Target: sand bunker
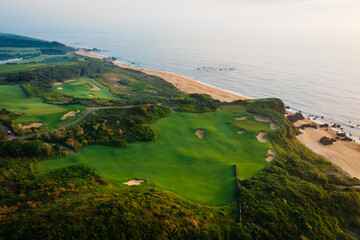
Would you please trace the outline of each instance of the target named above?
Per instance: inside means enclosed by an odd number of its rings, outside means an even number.
[[[145,180],[139,179],[134,179],[127,182],[122,183],[130,186],[135,185],[139,185],[144,182],[145,182]]]
[[[278,128],[278,127],[275,123],[271,122],[270,125],[271,130],[277,130]]]
[[[68,118],[68,117],[72,117],[76,115],[76,113],[79,113],[81,111],[79,110],[75,111],[71,111],[67,113],[61,117],[61,120],[64,120]]]
[[[248,115],[246,115],[241,117],[237,117],[234,119],[239,120],[246,120],[248,117]]]
[[[57,90],[63,90],[63,88],[62,87],[58,87]]]
[[[268,141],[263,137],[266,135],[266,132],[262,131],[263,132],[259,132],[259,133],[256,137],[260,142],[265,143]]]
[[[66,83],[70,82],[74,82],[78,80],[75,79],[73,79],[64,81]]]
[[[205,139],[206,131],[205,129],[198,129],[195,134],[200,138],[203,139],[204,137]]]
[[[92,94],[90,94],[87,96],[94,97],[94,95]]]
[[[266,160],[268,162],[270,162],[274,160],[275,158],[275,152],[271,149],[268,150],[268,154],[269,154],[271,155],[267,157]]]
[[[39,127],[43,125],[44,124],[40,122],[36,122],[34,123],[33,123],[29,125],[27,125],[19,124],[20,127],[24,129],[28,129],[33,127],[37,128],[35,127]]]
[[[53,85],[62,85],[62,82],[54,82]]]
[[[265,122],[271,122],[271,121],[270,117],[260,115],[254,114],[254,117],[256,121]]]
[[[243,129],[241,129],[236,132],[239,134],[245,134],[247,132]]]
[[[89,90],[96,91],[98,91],[102,89],[100,88],[96,85],[92,83],[89,84],[93,87]]]

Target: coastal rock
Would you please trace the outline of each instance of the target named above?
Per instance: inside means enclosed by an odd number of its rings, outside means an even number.
[[[291,115],[287,116],[287,118],[290,122],[294,123],[298,121],[299,120],[303,120],[304,118],[304,116],[299,112],[297,113],[296,113],[293,115]]]
[[[336,139],[332,138],[329,138],[325,136],[323,137],[318,141],[324,145],[330,145],[334,143],[335,141],[336,143]]]
[[[320,128],[324,128],[329,127],[329,124],[325,123],[326,124],[322,124],[321,123]]]
[[[346,136],[347,137],[342,138],[341,141],[349,141],[349,142],[353,141],[353,139]]]
[[[312,128],[317,129],[317,126],[313,123],[311,124],[304,124],[298,127],[299,129]]]
[[[340,137],[346,137],[346,134],[344,133],[337,133],[336,135]]]

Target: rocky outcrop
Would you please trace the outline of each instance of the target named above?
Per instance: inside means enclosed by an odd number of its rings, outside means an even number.
[[[313,123],[311,124],[304,124],[298,127],[299,129],[312,128],[317,129],[317,126]]]
[[[332,138],[329,138],[325,136],[321,138],[319,142],[323,144],[324,145],[330,145],[334,143],[335,141],[336,143],[336,139]]]
[[[287,116],[287,118],[290,122],[294,123],[298,121],[299,120],[303,120],[304,118],[304,117],[301,113],[297,112],[299,113],[294,113],[296,114],[292,115]]]

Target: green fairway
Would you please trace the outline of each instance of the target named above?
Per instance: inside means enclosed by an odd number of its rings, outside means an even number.
[[[47,64],[37,63],[30,63],[28,64],[8,64],[0,65],[0,73],[3,73],[16,72],[21,70],[30,69],[46,65]]]
[[[77,81],[67,82],[62,83],[64,84],[58,85],[53,85],[53,89],[54,91],[68,95],[70,95],[81,98],[91,98],[95,97],[100,98],[113,99],[117,97],[115,97],[109,93],[108,89],[104,86],[95,80],[90,78],[78,78]],[[90,90],[94,87],[90,84],[94,84],[101,90]]]
[[[39,122],[44,124],[40,127],[45,130],[48,129],[53,129],[70,122],[74,121],[76,117],[69,117],[65,120],[61,120],[61,116],[71,111],[81,110],[76,116],[80,116],[82,114],[86,111],[85,107],[80,105],[57,105],[45,103],[42,99],[38,98],[28,98],[20,86],[16,85],[9,86],[5,85],[0,85],[0,108],[5,108],[9,110],[15,112],[20,113],[23,115],[16,119],[16,127],[20,123],[27,125],[32,123]]]
[[[270,143],[261,143],[255,138],[259,131],[270,131],[269,123],[257,122],[250,114],[248,119],[243,121],[235,120],[234,118],[246,114],[243,107],[227,107],[217,112],[197,114],[173,112],[168,118],[159,120],[152,125],[159,135],[159,141],[148,143],[135,143],[125,148],[120,148],[101,146],[93,146],[87,147],[79,152],[61,159],[43,161],[36,166],[41,172],[76,164],[87,164],[93,167],[105,178],[122,181],[126,181],[136,178],[142,178],[146,179],[158,187],[176,193],[199,203],[213,205],[221,205],[230,203],[235,200],[234,164],[237,164],[239,178],[248,178],[260,171],[266,164],[265,160]],[[206,129],[205,138],[201,139],[195,135],[196,129]],[[246,134],[237,134],[238,129],[246,129]]]

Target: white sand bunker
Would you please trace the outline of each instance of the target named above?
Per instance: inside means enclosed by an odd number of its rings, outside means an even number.
[[[243,129],[240,129],[236,132],[239,134],[245,134],[247,132]]]
[[[87,96],[94,97],[94,95],[92,94],[90,94]]]
[[[239,121],[243,120],[246,120],[248,117],[248,115],[244,115],[246,116],[239,117],[235,117],[236,120],[241,120]]]
[[[41,126],[44,124],[40,122],[36,122],[29,125],[25,125],[21,124],[18,125],[23,129],[28,129],[34,127],[36,128]]]
[[[195,134],[200,138],[203,139],[204,137],[205,139],[206,131],[205,129],[198,129]]]
[[[278,128],[278,127],[275,123],[271,122],[270,125],[271,130],[277,130]]]
[[[96,85],[92,83],[89,84],[93,87],[89,90],[96,91],[98,91],[102,89],[100,88]]]
[[[254,117],[256,121],[265,122],[271,122],[271,121],[270,117],[265,116],[261,115],[254,114]]]
[[[62,85],[62,82],[54,82],[53,85]]]
[[[267,141],[264,137],[266,134],[266,132],[262,131],[260,132],[259,133],[256,137],[258,140],[259,141],[263,143],[266,143]]]
[[[67,113],[61,117],[61,120],[64,120],[68,118],[68,117],[72,117],[76,115],[76,114],[80,112],[80,110],[76,110],[78,111],[71,111]]]
[[[268,150],[268,154],[272,155],[276,155],[275,154],[274,150],[270,149]]]
[[[58,87],[57,90],[63,90],[63,88],[62,87]]]
[[[131,186],[134,185],[139,185],[144,182],[146,181],[142,179],[134,179],[127,182],[124,182],[123,184]]]
[[[78,80],[75,79],[73,79],[64,81],[66,83],[70,82],[74,82]]]
[[[268,154],[269,154],[271,155],[267,157],[266,160],[268,162],[270,162],[274,160],[275,158],[275,152],[271,149],[268,150]]]

